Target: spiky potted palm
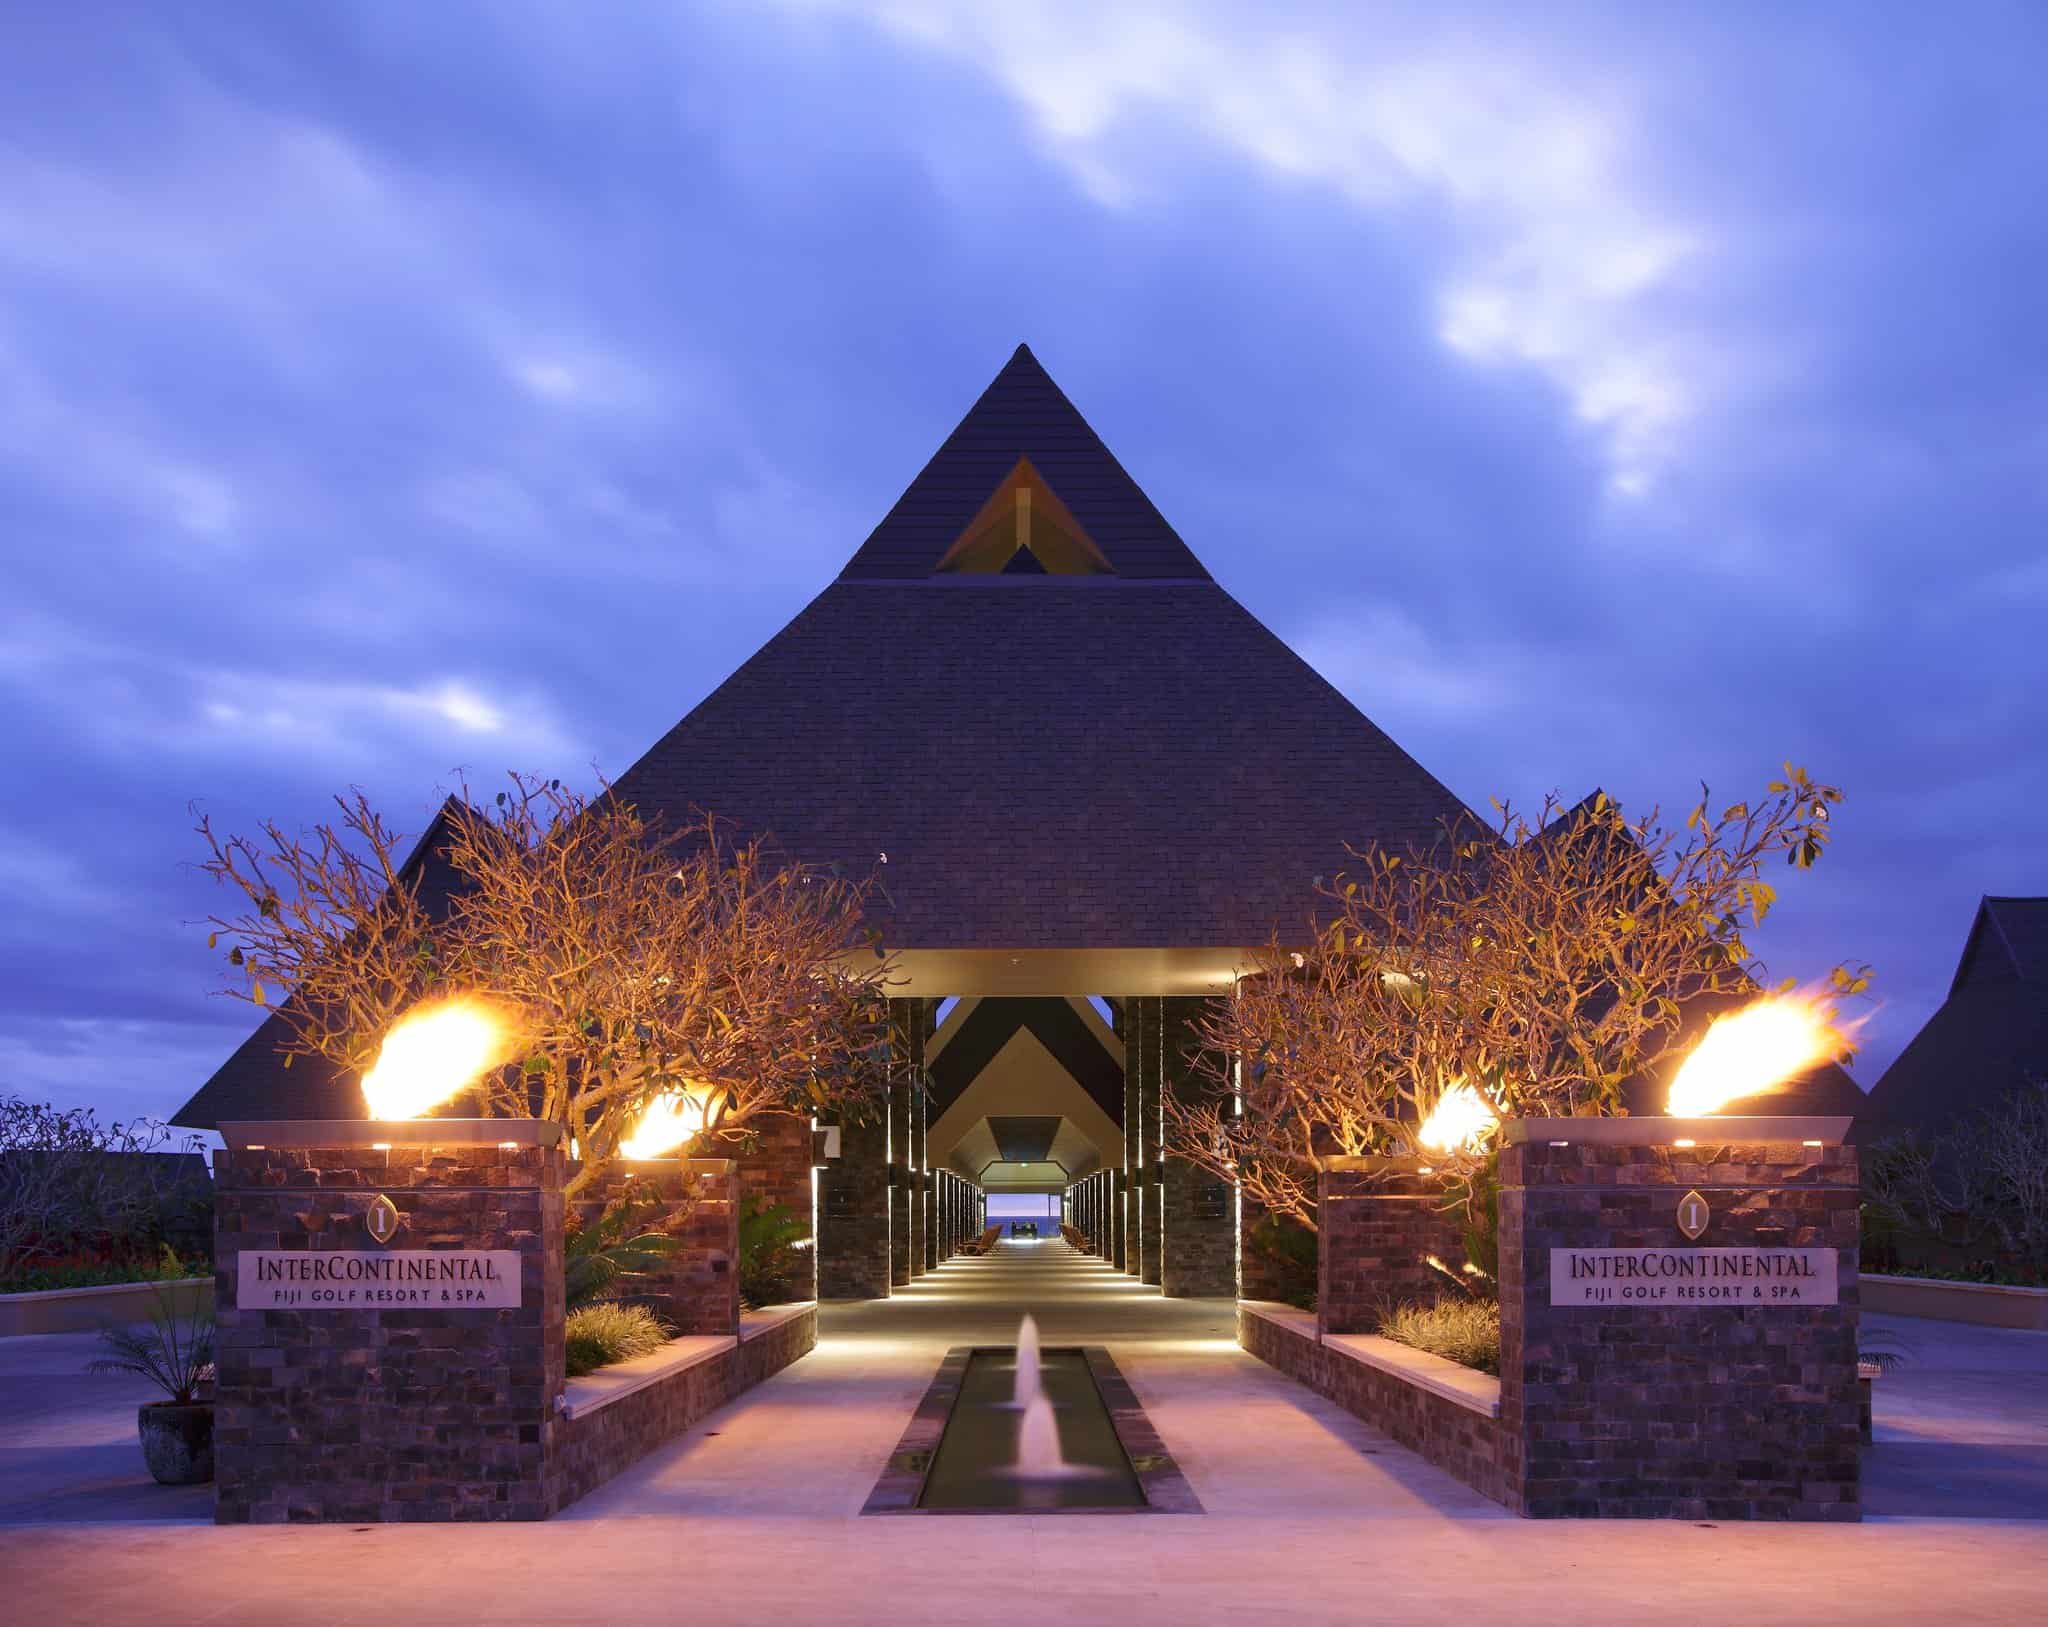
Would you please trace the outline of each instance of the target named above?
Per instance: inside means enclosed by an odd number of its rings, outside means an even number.
[[[155,1481],[167,1485],[197,1484],[213,1479],[213,1440],[214,1324],[210,1311],[201,1309],[180,1317],[172,1300],[159,1289],[154,1294],[150,1323],[145,1327],[110,1327],[101,1331],[101,1342],[109,1353],[88,1363],[92,1374],[121,1373],[145,1378],[165,1392],[167,1399],[139,1406],[138,1425],[144,1459]]]

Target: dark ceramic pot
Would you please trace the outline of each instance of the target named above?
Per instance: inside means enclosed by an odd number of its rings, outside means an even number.
[[[138,1416],[140,1437],[145,1461],[154,1479],[162,1485],[181,1485],[207,1482],[213,1480],[213,1404],[206,1402],[184,1405],[168,1402],[141,1405]]]

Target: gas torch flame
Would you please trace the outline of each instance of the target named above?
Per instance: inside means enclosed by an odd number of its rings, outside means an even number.
[[[706,1126],[706,1103],[685,1092],[675,1092],[663,1095],[650,1104],[633,1130],[619,1145],[619,1153],[623,1158],[640,1160],[661,1158],[676,1151],[693,1138]]]
[[[1805,991],[1762,998],[1736,1012],[1716,1019],[1680,1068],[1670,1088],[1666,1111],[1679,1117],[1711,1115],[1735,1099],[1776,1087],[1847,1049],[1857,1024],[1841,1024],[1834,1003],[1823,994]]]
[[[412,1011],[388,1032],[375,1063],[360,1082],[371,1118],[383,1120],[419,1118],[458,1093],[502,1056],[507,1026],[489,1006],[475,1000],[455,1000]]]
[[[1418,1145],[1438,1152],[1447,1153],[1476,1150],[1485,1138],[1498,1125],[1498,1119],[1479,1092],[1468,1084],[1459,1081],[1444,1092],[1417,1132]]]

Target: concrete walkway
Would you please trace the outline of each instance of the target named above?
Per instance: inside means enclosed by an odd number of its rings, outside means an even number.
[[[1220,1623],[1510,1620],[1637,1624],[1745,1617],[1801,1622],[2007,1622],[2037,1619],[2048,1584],[2048,1528],[2038,1523],[1919,1516],[1840,1527],[1518,1521],[1237,1349],[1228,1302],[1172,1301],[1050,1241],[950,1264],[885,1302],[826,1306],[821,1347],[544,1527],[217,1528],[182,1523],[44,1524],[0,1530],[0,1563],[18,1619],[372,1623],[640,1621]],[[1048,1341],[1107,1343],[1209,1512],[1204,1516],[862,1516],[857,1513],[944,1350],[957,1343],[1009,1342],[1028,1308]],[[2048,1335],[2037,1356],[2008,1351],[2016,1380],[2038,1387],[2048,1375]],[[1910,1415],[1932,1419],[1939,1394],[1967,1395],[1931,1384]],[[19,1426],[0,1424],[0,1450],[12,1451]]]

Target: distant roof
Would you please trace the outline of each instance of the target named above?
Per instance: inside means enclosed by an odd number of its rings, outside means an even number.
[[[1870,1096],[1871,1134],[1912,1130],[1928,1139],[1990,1107],[2032,1078],[2048,1076],[2048,898],[1983,897],[1967,937],[1949,997],[1879,1079]]]
[[[1952,993],[1970,983],[2015,981],[2048,986],[2048,898],[1986,896],[1982,898],[1952,984]]]

